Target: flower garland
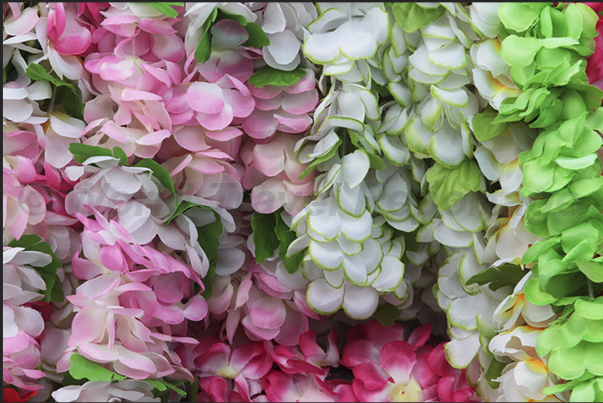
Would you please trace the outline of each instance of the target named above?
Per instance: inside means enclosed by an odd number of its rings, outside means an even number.
[[[603,312],[602,239],[603,31],[603,8],[597,3],[22,3],[3,4],[3,301],[4,401],[603,401]]]

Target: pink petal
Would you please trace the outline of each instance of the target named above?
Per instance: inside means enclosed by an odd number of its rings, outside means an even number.
[[[279,122],[278,129],[283,132],[288,133],[301,133],[305,131],[312,125],[313,121],[311,117],[307,115],[302,115],[298,116],[285,113],[275,114],[274,117]]]
[[[76,21],[76,12],[70,9],[65,12],[65,19],[68,19],[71,23],[65,24],[65,28],[58,39],[55,43],[55,48],[57,52],[67,55],[78,55],[85,52],[91,44],[91,35],[89,30],[79,25]],[[59,21],[59,16],[57,13],[57,22]],[[57,5],[57,12],[59,9]]]
[[[409,343],[402,341],[394,341],[385,345],[382,349],[379,358],[379,364],[393,379],[395,383],[405,383],[410,379],[416,360],[416,355],[412,347]]]
[[[373,390],[383,390],[388,381],[386,375],[382,369],[378,367],[375,363],[371,362],[366,362],[359,365],[354,368],[353,371],[355,379],[363,385],[366,389]]]
[[[193,297],[185,304],[183,312],[185,317],[189,320],[194,321],[199,321],[203,319],[207,316],[208,310],[208,305],[205,299],[201,295],[197,295]]]
[[[256,110],[243,122],[242,126],[247,135],[256,139],[266,139],[271,137],[275,133],[279,123],[271,112],[265,112]]]
[[[233,118],[233,112],[231,106],[227,104],[225,104],[223,109],[219,112],[214,114],[207,114],[199,112],[197,113],[196,118],[200,125],[209,130],[221,130],[225,128],[232,122]]]
[[[424,346],[428,339],[430,338],[431,334],[432,327],[430,323],[422,326],[414,330],[410,335],[406,341],[411,344],[415,349],[419,349],[417,348]]]
[[[315,107],[318,101],[318,93],[315,89],[311,91],[309,91],[296,94],[285,94],[282,103],[282,109],[287,112],[296,115],[300,115],[312,111]]]
[[[271,142],[266,144],[256,145],[253,151],[253,164],[260,172],[267,176],[272,177],[276,176],[285,169],[285,150],[277,142]]]
[[[287,193],[282,180],[274,178],[271,178],[252,189],[251,198],[252,207],[261,214],[269,214],[275,211],[287,202]]]
[[[286,311],[282,301],[278,299],[269,296],[265,296],[253,302],[249,307],[249,312],[253,324],[259,327],[269,329],[275,329],[280,327],[284,323],[286,316]]]
[[[453,374],[447,374],[438,381],[437,388],[438,395],[441,401],[447,401],[452,402],[453,398],[455,378]]]
[[[175,35],[153,35],[152,48],[152,52],[161,60],[165,60],[171,62],[178,62],[184,58],[185,54],[184,45],[181,39]]]
[[[216,114],[222,111],[225,106],[222,89],[218,86],[219,85],[201,82],[195,82],[188,88],[186,96],[192,109],[198,112],[201,112],[209,114]]]
[[[19,36],[24,34],[32,30],[35,26],[39,19],[37,8],[30,7],[25,9],[21,15],[17,19],[10,23],[4,25],[4,29],[7,34],[13,36]]]
[[[445,375],[450,372],[452,368],[448,362],[445,355],[445,343],[440,343],[431,351],[428,357],[428,364],[431,371],[438,376],[441,377]]]

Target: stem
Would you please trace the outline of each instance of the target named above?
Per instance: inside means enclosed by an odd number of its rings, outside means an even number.
[[[595,299],[593,285],[592,281],[589,279],[587,279],[587,287],[589,295],[589,296],[592,302]]]
[[[49,114],[52,113],[54,105],[56,95],[57,87],[55,86],[53,90],[53,92],[51,100],[49,107],[49,111],[48,112]]]

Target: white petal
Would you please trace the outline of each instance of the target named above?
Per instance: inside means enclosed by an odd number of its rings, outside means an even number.
[[[13,337],[17,335],[19,331],[19,329],[16,324],[15,321],[13,309],[6,305],[3,305],[3,337],[4,339]]]
[[[341,210],[354,217],[360,217],[364,213],[366,205],[366,199],[361,187],[359,186],[352,189],[344,182],[337,191],[337,201]]]
[[[350,240],[345,236],[340,236],[336,239],[341,248],[344,253],[349,256],[359,253],[363,250],[363,244],[359,242],[355,242]]]
[[[434,232],[434,236],[438,242],[451,247],[468,247],[472,245],[473,238],[471,233],[467,232],[461,232],[452,230],[442,223],[436,227]]]
[[[378,241],[374,239],[367,239],[363,244],[363,249],[360,254],[364,261],[368,273],[373,273],[379,266],[382,260],[383,256],[383,251]]]
[[[342,266],[345,274],[348,280],[353,283],[362,286],[366,286],[367,284],[368,277],[367,269],[365,265],[361,256],[358,253],[357,255],[349,256],[344,257]]]
[[[409,150],[402,142],[399,137],[392,137],[384,135],[380,135],[378,142],[383,152],[390,162],[398,166],[403,166],[407,163],[410,156]]]
[[[443,47],[429,52],[427,58],[433,63],[438,66],[454,70],[465,67],[468,63],[468,59],[464,48],[459,42],[453,42]]]
[[[324,236],[326,240],[330,241],[336,238],[340,231],[341,225],[340,217],[335,212],[338,210],[327,207],[324,210],[322,209],[313,208],[308,216],[307,225],[318,233]],[[333,203],[332,199],[328,199],[327,203],[330,205]]]
[[[331,271],[324,271],[324,277],[327,282],[331,287],[336,288],[340,288],[343,286],[345,278],[343,269],[337,269],[339,270]]]
[[[464,107],[468,105],[468,96],[466,91],[462,88],[455,89],[451,90],[446,90],[439,88],[435,85],[434,85],[429,88],[432,96],[442,102],[444,102],[457,107]]]
[[[308,305],[315,311],[324,314],[331,314],[339,310],[342,306],[345,287],[338,288],[334,288],[329,285],[324,278],[319,278],[308,285],[307,293],[306,293]]]
[[[358,287],[352,284],[346,284],[344,298],[343,306],[346,313],[349,317],[357,320],[368,319],[375,311],[378,304],[378,293],[371,287]]]
[[[300,41],[290,29],[286,29],[283,31],[270,35],[270,44],[266,48],[277,63],[285,65],[291,62],[298,54],[300,47]]]
[[[309,248],[309,253],[315,263],[324,270],[335,270],[340,267],[343,261],[343,254],[339,246],[336,242],[322,243],[314,241],[310,241]]]
[[[343,212],[339,212],[339,216],[341,220],[341,230],[347,238],[355,242],[362,242],[370,237],[372,232],[372,224],[373,222],[371,214],[365,210],[361,217],[357,218],[351,216]]]
[[[479,337],[479,332],[475,331],[468,337],[462,340],[453,338],[450,342],[445,344],[445,348],[446,358],[453,367],[458,368],[466,368],[474,358],[480,348]]]
[[[369,169],[370,162],[368,157],[365,152],[358,150],[354,151],[354,152],[343,157],[342,162],[343,179],[352,189],[359,185],[364,179]]]
[[[372,284],[372,287],[379,291],[386,292],[392,291],[399,286],[402,280],[404,272],[404,264],[394,256],[388,255],[383,258],[381,265],[381,272],[379,276]]]

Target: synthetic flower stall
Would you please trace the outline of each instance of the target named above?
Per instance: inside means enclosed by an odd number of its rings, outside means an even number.
[[[3,402],[197,402],[582,401],[603,402],[603,3],[197,3],[20,3],[3,4]]]

